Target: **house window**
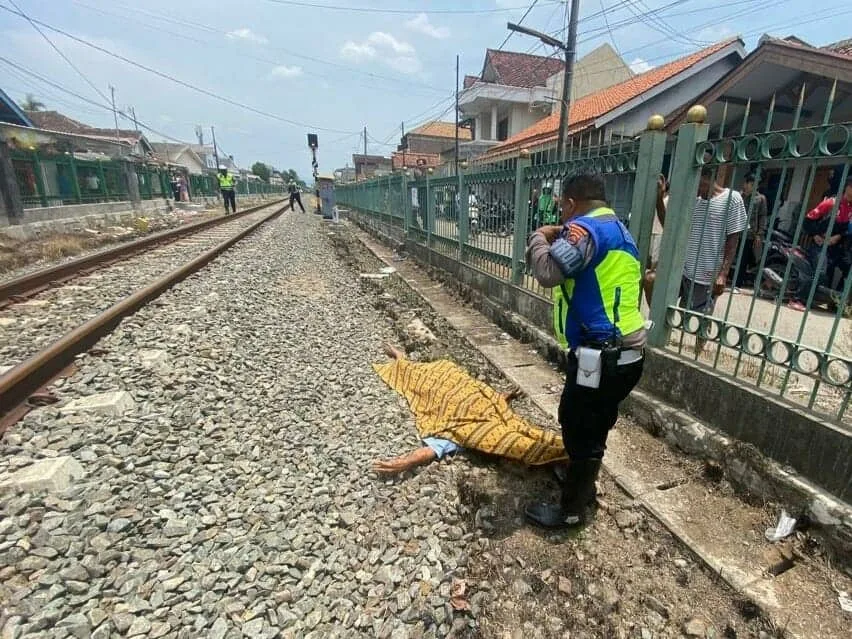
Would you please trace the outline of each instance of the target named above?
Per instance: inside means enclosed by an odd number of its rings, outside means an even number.
[[[498,122],[497,131],[497,139],[500,141],[506,140],[508,137],[509,123],[508,117],[503,119]]]

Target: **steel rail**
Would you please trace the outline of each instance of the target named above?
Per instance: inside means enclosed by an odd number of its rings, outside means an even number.
[[[111,332],[120,322],[176,284],[199,270],[229,248],[289,208],[287,204],[176,269],[162,276],[74,329],[47,347],[0,376],[0,434],[27,412],[27,399],[73,363],[75,357],[89,349],[103,337]]]
[[[55,283],[70,279],[84,271],[108,264],[130,256],[144,249],[166,242],[170,242],[187,235],[203,231],[245,216],[284,201],[280,199],[249,208],[232,215],[227,215],[197,222],[146,236],[142,238],[60,264],[46,268],[0,283],[0,308],[14,302],[14,298],[28,296],[49,288]]]

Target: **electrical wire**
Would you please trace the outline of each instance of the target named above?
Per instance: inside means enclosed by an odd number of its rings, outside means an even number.
[[[537,4],[538,0],[534,0],[517,23],[520,26],[526,18]],[[503,48],[515,32],[510,30],[508,34],[498,48],[498,50],[502,50]]]
[[[33,20],[39,25],[86,46],[164,79],[214,99],[265,117],[295,126],[336,133],[351,133],[343,130],[317,126],[289,119],[279,115],[253,107],[192,84],[114,52],[53,26],[38,20]],[[13,14],[23,17],[20,13],[8,7],[0,5],[0,8]]]
[[[343,69],[349,72],[375,79],[424,88],[434,92],[443,92],[443,89],[424,83],[408,79],[385,75],[363,70],[336,62],[298,53],[278,46],[268,46],[269,50],[278,51],[295,58]],[[228,37],[228,31],[214,27],[192,20],[171,17],[165,14],[155,14],[138,7],[132,7],[112,3],[111,7],[141,14],[156,20],[185,28],[189,26],[208,33]],[[166,30],[161,27],[152,25],[135,18],[101,8],[92,6],[78,0],[73,0],[76,5],[102,15],[107,15],[163,33],[182,39],[208,46],[218,46],[213,42],[199,39],[185,34]],[[281,61],[271,60],[237,51],[236,55],[273,65],[281,65]],[[336,82],[340,79],[320,75],[315,72],[311,72],[314,77],[323,77]],[[369,85],[361,85],[370,88],[377,88]]]
[[[266,0],[270,3],[291,6],[339,11],[374,14],[432,14],[436,15],[483,14],[490,14],[515,11],[526,7],[501,7],[489,9],[449,9],[445,10],[427,9],[414,10],[396,9],[383,9],[368,7],[353,7],[321,4],[296,0]],[[544,3],[548,5],[561,4],[558,0]]]
[[[86,103],[99,107],[109,112],[113,112],[112,106],[108,104],[102,104],[79,94],[20,64],[0,55],[0,61],[26,75],[37,79],[45,84],[79,99]],[[170,136],[149,126],[142,121],[136,120],[139,127],[144,129],[171,141],[183,144],[193,144]],[[126,113],[117,109],[116,112],[124,118],[130,120],[130,116]]]
[[[60,50],[53,42],[19,6],[14,0],[8,0],[13,7],[28,21],[35,31],[39,33],[42,37],[71,68],[103,99],[109,102],[109,98]]]

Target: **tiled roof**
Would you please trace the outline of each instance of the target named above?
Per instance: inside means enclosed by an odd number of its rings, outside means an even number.
[[[468,88],[474,84],[475,82],[480,81],[480,76],[465,75],[463,83],[463,88]]]
[[[591,121],[608,113],[658,85],[674,77],[736,41],[738,38],[731,38],[669,63],[635,76],[628,80],[579,99],[570,105],[569,122],[569,134],[586,128]],[[489,155],[503,152],[523,144],[546,142],[556,138],[559,122],[559,113],[557,109],[553,114],[511,137],[501,144],[490,150]]]
[[[849,38],[823,47],[823,48],[836,53],[847,56],[852,57],[852,38]]]
[[[486,53],[486,63],[490,63],[497,76],[497,83],[502,85],[528,88],[545,85],[547,79],[564,69],[564,62],[558,58],[538,56],[522,53],[502,51],[488,49]]]
[[[115,137],[116,129],[92,127],[68,117],[56,111],[28,111],[27,115],[37,128],[55,132],[102,137]],[[118,136],[122,139],[129,139],[138,140],[142,134],[134,130],[118,129]]]
[[[408,133],[410,135],[418,135],[434,137],[451,138],[455,138],[455,127],[454,123],[437,121],[432,121],[418,127]],[[460,140],[470,140],[472,137],[470,129],[459,127],[458,134]]]
[[[392,157],[393,169],[400,169],[406,166],[410,168],[418,166],[435,167],[440,164],[440,155],[436,154],[432,154],[405,152],[393,152]],[[425,164],[418,164],[419,159],[425,161]]]

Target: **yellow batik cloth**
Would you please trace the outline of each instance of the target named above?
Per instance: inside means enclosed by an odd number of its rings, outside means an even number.
[[[516,414],[501,395],[485,384],[471,377],[464,369],[447,360],[423,363],[406,360],[395,360],[389,363],[373,365],[376,372],[389,386],[406,398],[416,419],[416,427],[421,438],[436,437],[450,440],[462,447],[504,457],[530,465],[541,465],[568,459],[560,435],[534,426]]]

